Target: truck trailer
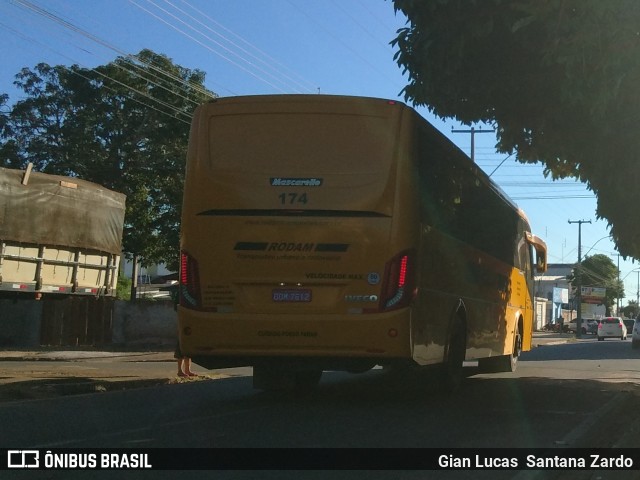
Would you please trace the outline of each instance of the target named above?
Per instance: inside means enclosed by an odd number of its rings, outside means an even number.
[[[27,295],[38,299],[45,295],[74,295],[115,296],[119,264],[122,248],[122,238],[125,210],[125,195],[79,178],[32,172],[30,166],[25,170],[0,168],[0,297]]]

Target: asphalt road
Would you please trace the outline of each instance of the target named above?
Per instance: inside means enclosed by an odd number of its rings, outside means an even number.
[[[235,370],[217,379],[157,385],[144,388],[0,403],[0,446],[15,448],[154,448],[158,447],[211,448],[373,448],[548,447],[553,448],[627,446],[640,447],[639,435],[623,435],[640,424],[636,407],[639,393],[638,352],[631,349],[630,342],[588,340],[539,348],[524,355],[516,374],[471,375],[461,392],[451,397],[438,391],[428,375],[400,379],[378,369],[363,375],[326,372],[317,391],[308,396],[270,395],[252,390],[248,371]],[[366,478],[427,478],[530,479],[514,471],[460,472],[367,472]],[[264,472],[218,471],[213,478],[362,478],[362,472]],[[577,479],[592,478],[590,472],[563,472],[563,479],[575,473]],[[137,472],[135,478],[158,477],[161,472]],[[74,478],[74,471],[57,477],[51,472],[42,478]],[[173,369],[173,362],[157,361],[154,366]],[[98,359],[83,363],[84,368],[107,361]],[[129,365],[122,373],[146,367]],[[94,479],[109,472],[91,472]],[[192,471],[186,478],[199,478]],[[603,480],[617,477],[598,475]]]

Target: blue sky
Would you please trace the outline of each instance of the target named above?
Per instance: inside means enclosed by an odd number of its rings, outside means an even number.
[[[0,66],[0,93],[9,93],[11,103],[20,99],[20,93],[13,88],[14,75],[23,67],[32,67],[41,61],[55,66],[77,64],[87,68],[108,63],[119,55],[136,53],[145,47],[167,55],[180,65],[206,71],[206,86],[221,96],[286,93],[317,93],[368,96],[397,99],[405,83],[401,70],[393,60],[394,49],[388,44],[406,21],[400,14],[396,15],[390,0],[176,0],[0,0],[0,43],[3,47],[3,60]],[[578,227],[567,220],[592,220],[591,224],[582,224],[582,253],[610,255],[615,264],[619,262],[627,298],[621,304],[637,297],[639,263],[618,259],[614,244],[609,240],[606,222],[595,219],[596,199],[584,186],[571,180],[552,182],[544,178],[541,166],[522,165],[495,152],[496,137],[489,132],[475,135],[475,160],[528,214],[534,231],[548,243],[551,263],[570,263],[578,260]],[[469,129],[451,119],[437,120],[424,109],[418,111],[470,155],[470,134],[452,133],[452,129]]]

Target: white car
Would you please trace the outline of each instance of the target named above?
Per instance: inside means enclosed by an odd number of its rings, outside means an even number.
[[[596,334],[597,332],[598,321],[593,319],[582,319],[581,326],[581,332],[583,335],[589,333]],[[568,323],[568,331],[572,333],[577,333],[577,320],[575,319]]]
[[[602,341],[606,338],[619,338],[624,341],[627,337],[627,329],[624,323],[620,317],[606,317],[600,321],[597,333],[598,341]]]
[[[639,318],[635,320],[634,325],[632,331],[632,348],[636,348],[640,347],[640,316]]]

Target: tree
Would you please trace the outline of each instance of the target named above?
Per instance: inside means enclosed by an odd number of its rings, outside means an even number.
[[[619,253],[640,259],[640,223],[629,221],[628,207],[640,204],[640,167],[638,160],[640,141],[633,122],[640,108],[637,86],[640,79],[640,37],[637,26],[640,15],[640,3],[635,0],[552,0],[544,2],[536,0],[393,0],[395,7],[407,16],[408,22],[392,43],[397,49],[395,59],[408,75],[408,84],[403,91],[406,100],[426,107],[440,118],[454,117],[466,124],[485,122],[495,125],[498,137],[497,150],[503,153],[515,153],[518,160],[524,163],[544,162],[545,173],[555,178],[574,177],[586,183],[598,198],[597,216],[607,219]]]
[[[605,305],[607,315],[610,315],[611,307],[616,303],[616,299],[624,298],[624,284],[619,278],[619,271],[614,263],[607,255],[600,254],[586,257],[581,263],[574,268],[572,274],[568,276],[568,280],[574,284],[577,273],[576,269],[578,268],[581,275],[581,287],[596,287],[605,288],[606,292],[603,304]]]
[[[624,315],[629,318],[638,318],[640,311],[637,301],[633,300],[630,300],[627,306],[623,307],[621,310]]]
[[[182,188],[190,122],[193,111],[197,105],[215,96],[203,86],[205,73],[176,65],[166,56],[145,49],[134,57],[119,57],[114,61],[94,69],[39,64],[34,69],[24,68],[16,77],[15,83],[27,96],[13,105],[0,132],[0,151],[3,167],[24,168],[28,162],[34,163],[34,169],[48,173],[75,176],[94,182],[127,195],[127,202],[123,244],[129,258],[140,258],[142,264],[166,262],[170,268],[177,269]]]

